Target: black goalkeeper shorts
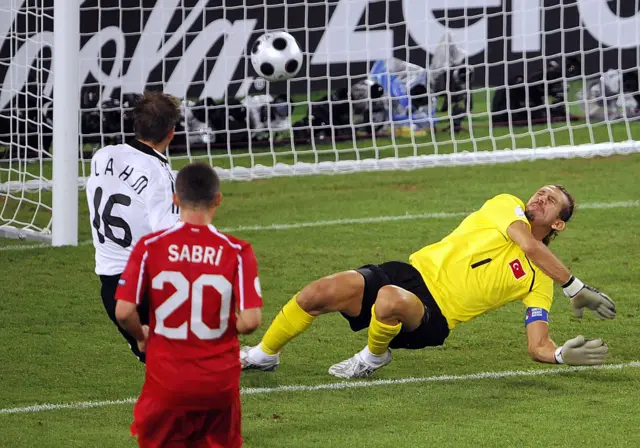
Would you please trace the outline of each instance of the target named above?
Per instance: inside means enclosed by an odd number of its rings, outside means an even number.
[[[341,313],[348,320],[353,331],[359,331],[369,326],[371,318],[371,309],[376,300],[379,291],[383,286],[392,285],[402,288],[416,295],[424,305],[425,312],[420,326],[412,331],[402,331],[390,342],[390,348],[420,349],[430,346],[441,346],[449,335],[449,330],[447,322],[420,274],[412,265],[402,262],[393,261],[377,265],[366,265],[356,270],[364,276],[365,284],[361,313],[356,318]]]
[[[116,301],[115,296],[120,275],[106,276],[100,275],[101,285],[101,295],[104,307],[109,317],[116,326],[121,334],[126,339],[133,354],[144,364],[146,360],[145,353],[138,351],[137,341],[127,332],[119,326],[115,315]],[[142,302],[138,307],[138,311],[140,318],[142,324],[148,324],[148,301],[144,297]]]

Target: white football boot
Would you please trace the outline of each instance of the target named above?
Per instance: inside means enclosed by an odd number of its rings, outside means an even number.
[[[272,356],[263,353],[259,346],[243,346],[240,351],[240,359],[242,370],[251,370],[274,371],[280,363],[279,354]]]
[[[341,378],[365,378],[370,376],[377,370],[392,362],[391,350],[388,350],[381,358],[380,362],[375,364],[368,363],[364,358],[360,352],[350,358],[334,365],[329,368],[329,373],[334,376]]]

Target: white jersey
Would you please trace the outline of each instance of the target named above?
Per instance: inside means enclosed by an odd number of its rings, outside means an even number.
[[[165,155],[134,139],[130,144],[109,145],[96,152],[91,161],[91,174],[87,182],[87,197],[90,213],[96,265],[95,272],[99,275],[120,275],[124,270],[131,251],[141,237],[155,231],[173,226],[179,220],[179,210],[173,203],[172,193],[175,187],[175,178]]]

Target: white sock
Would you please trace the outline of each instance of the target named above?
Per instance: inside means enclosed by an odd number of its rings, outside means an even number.
[[[252,360],[258,363],[265,363],[273,360],[278,355],[272,355],[266,354],[261,348],[259,344],[249,350],[249,355]]]
[[[368,364],[372,366],[379,366],[383,362],[386,357],[386,353],[382,355],[376,355],[370,352],[370,351],[367,345],[359,352],[360,357]]]

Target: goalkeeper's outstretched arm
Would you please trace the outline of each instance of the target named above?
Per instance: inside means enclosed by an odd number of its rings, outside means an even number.
[[[616,314],[615,303],[605,294],[587,285],[572,275],[566,267],[543,242],[536,240],[525,223],[521,221],[514,221],[507,229],[508,235],[525,253],[529,259],[533,263],[553,280],[561,285],[566,296],[571,298],[571,304],[577,317],[581,318],[585,307],[591,309],[602,319],[613,319]]]
[[[542,241],[536,240],[530,230],[524,222],[520,221],[516,221],[507,228],[507,232],[509,236],[525,253],[530,260],[552,279],[561,285],[565,284],[571,279],[571,274],[568,269]]]
[[[557,348],[556,344],[551,339],[550,340],[548,322],[537,321],[528,324],[526,330],[527,328],[528,348],[529,354],[534,361],[545,363],[556,363],[554,355]]]
[[[559,347],[550,339],[548,323],[543,321],[536,321],[528,324],[527,328],[528,348],[530,356],[536,361],[546,363],[564,364],[573,365],[600,365],[604,363],[608,352],[608,346],[600,339],[586,339],[581,335],[569,340],[563,345]]]

